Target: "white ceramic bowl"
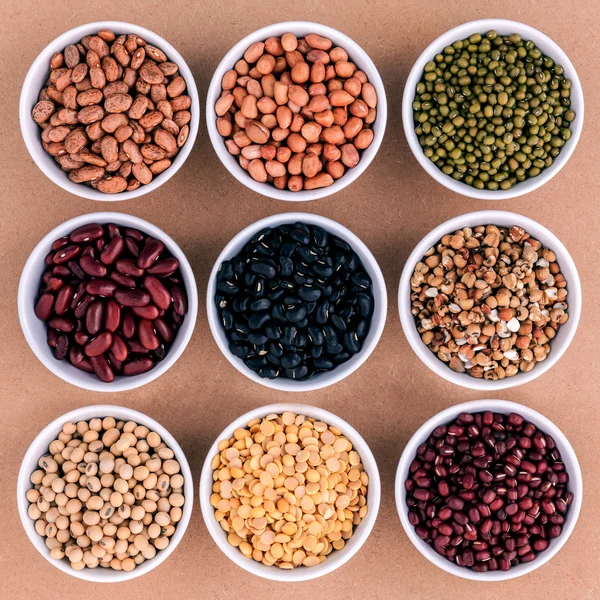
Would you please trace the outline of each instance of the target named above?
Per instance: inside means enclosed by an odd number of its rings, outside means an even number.
[[[353,557],[367,540],[375,523],[379,509],[381,494],[381,486],[378,468],[372,453],[365,441],[355,429],[340,417],[320,408],[302,404],[280,403],[259,407],[239,417],[226,428],[217,438],[209,450],[202,469],[199,490],[200,503],[204,521],[211,536],[221,551],[238,566],[253,574],[270,580],[288,582],[307,581],[327,574],[339,568]],[[360,456],[365,470],[369,477],[367,496],[368,514],[354,530],[353,535],[342,550],[332,552],[324,562],[314,567],[300,567],[288,570],[267,566],[243,555],[239,549],[229,544],[226,533],[215,519],[213,507],[210,502],[213,480],[212,458],[218,453],[218,441],[231,438],[236,428],[245,428],[249,421],[272,414],[282,414],[285,410],[317,419],[337,428],[346,436]]]
[[[175,241],[159,228],[142,219],[122,213],[100,212],[83,215],[64,222],[55,228],[38,243],[30,255],[23,269],[18,290],[18,310],[21,326],[26,340],[34,353],[46,368],[65,381],[79,387],[93,391],[114,392],[134,389],[150,382],[162,375],[174,364],[184,351],[192,335],[196,323],[198,307],[198,296],[194,274],[186,257]],[[44,260],[55,240],[69,234],[78,227],[89,223],[111,223],[136,228],[164,242],[166,248],[180,263],[180,268],[188,298],[188,311],[172,345],[164,359],[151,370],[139,375],[127,377],[117,375],[112,383],[101,382],[96,376],[73,367],[67,360],[60,361],[55,359],[51,349],[47,343],[47,325],[35,315],[35,305],[38,295],[42,275],[46,267]]]
[[[33,160],[46,176],[63,189],[81,197],[101,201],[116,201],[133,199],[153,191],[166,182],[180,169],[194,146],[200,121],[200,106],[198,94],[193,75],[183,58],[172,45],[158,35],[149,30],[134,24],[115,21],[100,21],[79,26],[66,32],[47,45],[34,61],[28,72],[22,87],[19,108],[19,117],[23,139]],[[79,42],[83,36],[95,34],[102,29],[108,29],[118,34],[125,34],[129,33],[139,35],[149,43],[164,51],[169,60],[177,64],[181,75],[186,80],[187,92],[192,102],[190,109],[192,116],[189,126],[188,140],[172,162],[170,167],[147,184],[133,191],[127,191],[117,194],[105,194],[83,184],[76,184],[70,181],[53,157],[46,153],[41,144],[41,127],[30,118],[32,110],[38,100],[38,96],[49,74],[49,64],[51,56],[56,52],[63,51],[67,45]]]
[[[211,331],[218,346],[229,362],[239,371],[254,381],[267,387],[283,391],[298,392],[317,390],[334,384],[348,376],[361,366],[375,349],[384,328],[387,311],[387,292],[382,272],[374,256],[363,242],[353,233],[341,224],[321,216],[307,213],[283,213],[262,219],[245,228],[232,239],[223,250],[216,261],[209,278],[207,293],[207,315]],[[297,222],[303,222],[310,225],[317,225],[348,243],[360,258],[365,269],[372,279],[372,288],[374,300],[374,310],[371,320],[370,329],[360,352],[328,373],[320,373],[305,381],[300,381],[283,378],[269,379],[263,378],[246,366],[241,358],[235,356],[230,352],[226,335],[215,302],[217,272],[222,262],[236,256],[247,242],[262,229]]]
[[[515,578],[526,574],[540,567],[552,558],[563,547],[573,530],[578,518],[582,502],[583,484],[581,470],[574,450],[568,440],[555,424],[538,412],[524,405],[503,400],[477,400],[456,405],[442,411],[430,419],[416,431],[404,449],[397,469],[395,485],[395,496],[398,513],[403,527],[410,540],[423,556],[440,568],[453,575],[477,581],[501,581]],[[551,541],[548,548],[529,563],[523,563],[511,568],[507,571],[498,571],[478,573],[464,567],[460,567],[440,555],[428,544],[417,535],[414,528],[408,520],[408,509],[406,505],[406,495],[405,482],[408,476],[410,465],[416,455],[418,447],[427,440],[431,433],[437,426],[449,423],[462,412],[474,413],[488,411],[505,414],[518,413],[545,433],[553,437],[559,450],[570,480],[568,486],[574,497],[568,511],[561,535]]]
[[[538,188],[555,176],[566,163],[575,149],[581,133],[584,119],[584,102],[582,88],[576,70],[566,54],[552,39],[530,26],[514,21],[499,19],[483,19],[462,24],[446,32],[431,43],[423,52],[412,67],[405,86],[402,103],[402,116],[404,132],[411,150],[417,160],[427,173],[439,183],[451,190],[465,196],[487,200],[501,200],[517,197],[528,193]],[[456,180],[445,174],[428,158],[424,154],[414,130],[413,104],[416,85],[422,77],[424,66],[447,46],[458,40],[464,39],[475,33],[483,34],[490,30],[495,30],[501,35],[516,33],[526,40],[532,40],[542,52],[564,68],[565,77],[570,78],[572,82],[571,95],[571,106],[577,115],[570,127],[572,134],[570,139],[564,146],[552,166],[542,171],[540,175],[517,184],[507,190],[480,190]]]
[[[362,48],[348,36],[332,28],[316,23],[297,21],[273,24],[258,30],[242,39],[227,53],[215,71],[208,91],[206,105],[206,119],[209,136],[216,154],[227,169],[239,182],[261,195],[280,200],[293,201],[303,201],[319,199],[333,194],[343,189],[357,179],[366,169],[374,158],[381,144],[384,135],[387,119],[387,106],[385,90],[382,80],[373,62]],[[331,39],[335,46],[342,46],[348,53],[349,57],[366,75],[376,89],[378,100],[376,121],[371,125],[374,135],[372,143],[367,149],[361,152],[361,159],[357,166],[349,170],[330,186],[314,190],[295,192],[275,188],[272,184],[257,182],[240,166],[238,160],[227,151],[223,138],[218,132],[216,126],[217,117],[214,107],[221,93],[221,83],[223,75],[233,67],[252,43],[263,41],[272,36],[281,36],[288,31],[300,38],[312,32]]]
[[[32,442],[24,457],[19,471],[17,485],[17,500],[19,515],[28,538],[40,554],[53,565],[65,573],[83,580],[99,583],[112,583],[126,581],[140,576],[154,569],[169,557],[183,537],[189,523],[194,502],[194,487],[188,462],[180,446],[169,432],[155,420],[137,411],[124,407],[109,405],[97,405],[79,408],[60,416],[44,428]],[[100,568],[77,571],[71,568],[68,559],[56,560],[50,557],[50,552],[41,536],[35,531],[35,523],[28,515],[29,502],[26,497],[27,491],[32,488],[30,476],[38,467],[38,459],[48,452],[49,445],[60,433],[64,424],[73,421],[88,420],[98,417],[110,417],[125,421],[132,420],[158,433],[169,448],[173,450],[181,468],[181,473],[184,477],[184,491],[185,501],[182,519],[178,524],[167,548],[157,552],[156,556],[129,572]]]
[[[403,270],[398,293],[399,314],[404,333],[417,356],[433,371],[448,381],[467,388],[487,391],[504,389],[516,386],[532,381],[550,369],[566,351],[576,332],[581,312],[582,295],[580,279],[574,262],[566,248],[554,234],[542,225],[526,217],[513,213],[502,211],[481,211],[461,215],[441,224],[423,238],[409,256]],[[530,371],[526,373],[520,371],[515,376],[493,381],[475,378],[465,373],[456,373],[437,357],[423,342],[417,330],[411,310],[410,296],[411,292],[410,281],[416,265],[430,248],[437,244],[444,235],[466,227],[490,224],[507,227],[515,225],[520,226],[534,238],[555,252],[557,261],[566,280],[568,293],[567,297],[569,320],[561,326],[554,339],[550,342],[551,350],[546,359],[538,364]]]

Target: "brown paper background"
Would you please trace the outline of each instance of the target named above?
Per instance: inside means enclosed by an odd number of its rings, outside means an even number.
[[[468,2],[457,0],[377,0],[235,1],[213,2],[133,0],[78,2],[3,0],[0,22],[0,302],[0,596],[9,600],[36,598],[177,598],[329,598],[478,600],[482,597],[591,600],[600,597],[598,433],[600,414],[598,374],[599,225],[598,106],[600,99],[598,65],[600,5],[593,0],[530,2],[515,0]],[[397,286],[404,261],[420,238],[443,220],[469,211],[498,208],[523,213],[552,229],[569,249],[579,269],[585,296],[579,330],[569,350],[554,368],[535,382],[494,395],[536,408],[560,426],[577,451],[584,476],[585,497],[579,522],[567,544],[552,561],[529,576],[501,584],[477,584],[448,575],[425,560],[405,537],[396,512],[393,491],[395,468],[406,441],[425,420],[451,404],[484,397],[479,393],[448,384],[420,363],[404,339],[397,312]],[[385,140],[374,162],[358,181],[333,197],[297,205],[264,198],[248,190],[231,177],[213,153],[203,121],[193,153],[175,177],[157,191],[128,202],[103,204],[69,195],[46,178],[28,155],[18,127],[18,102],[21,85],[32,61],[47,43],[71,27],[102,19],[134,22],[157,32],[181,51],[195,75],[204,113],[204,99],[214,69],[228,49],[251,31],[274,22],[297,19],[321,22],[345,32],[364,48],[380,70],[388,94],[389,116]],[[187,533],[171,558],[150,573],[118,587],[84,582],[65,576],[42,558],[25,537],[16,508],[15,487],[19,464],[30,442],[49,421],[71,409],[89,404],[118,403],[145,412],[163,424],[183,446],[197,482],[207,447],[227,424],[250,408],[279,401],[297,401],[324,407],[352,423],[370,444],[380,467],[383,494],[380,514],[371,536],[357,555],[338,571],[312,583],[286,585],[262,580],[239,569],[216,548],[203,523],[197,501]],[[408,72],[421,51],[441,33],[463,22],[484,17],[501,17],[523,21],[545,32],[563,48],[577,68],[584,89],[587,115],[579,145],[568,164],[551,182],[523,198],[493,203],[464,198],[441,187],[422,170],[408,149],[401,125],[401,97]],[[385,274],[390,301],[386,329],[373,355],[356,373],[331,388],[311,393],[289,395],[254,384],[232,368],[219,351],[210,334],[204,308],[207,277],[220,249],[242,228],[265,215],[299,209],[336,219],[354,231],[372,249]],[[18,280],[26,258],[40,238],[60,222],[83,213],[105,210],[123,211],[151,221],[176,239],[192,263],[201,297],[195,335],[177,364],[157,381],[133,391],[111,394],[92,393],[69,385],[46,370],[29,349],[19,327],[16,304]]]

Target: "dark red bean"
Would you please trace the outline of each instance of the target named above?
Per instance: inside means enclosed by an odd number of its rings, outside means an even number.
[[[64,284],[63,279],[51,276],[49,277],[45,287],[42,291],[45,292],[55,292],[62,288]]]
[[[69,333],[74,329],[75,325],[74,321],[70,318],[60,316],[62,317],[57,317],[51,318],[48,322],[49,327],[65,333]]]
[[[113,381],[115,376],[106,357],[103,355],[99,355],[101,356],[90,357],[90,363],[92,367],[94,372],[101,381],[109,383]]]
[[[139,340],[142,345],[149,350],[156,350],[160,344],[160,342],[154,330],[153,322],[145,319],[141,319],[138,324],[138,334]]]
[[[90,336],[86,333],[82,331],[80,332],[76,332],[74,336],[75,342],[80,345],[82,345],[82,346],[86,344],[90,338]]]
[[[99,224],[92,223],[84,225],[76,229],[71,233],[69,237],[72,242],[77,243],[88,242],[94,240],[103,236],[104,232],[103,227]]]
[[[40,296],[35,308],[35,313],[38,318],[46,322],[51,316],[53,310],[55,299],[54,295],[50,293],[45,293]]]
[[[108,234],[111,239],[118,236],[122,236],[119,228],[116,224],[110,223],[106,225],[106,230]]]
[[[153,239],[149,239],[141,250],[139,255],[137,258],[137,265],[142,269],[148,269],[156,260],[164,250],[164,244],[159,240]]]
[[[115,332],[119,325],[121,317],[121,310],[119,305],[114,299],[109,299],[105,304],[104,327],[107,331]]]
[[[117,271],[114,271],[108,276],[122,287],[129,288],[136,288],[136,283],[134,279]]]
[[[93,277],[97,277],[102,278],[106,276],[107,271],[106,267],[92,257],[87,255],[83,255],[79,260],[79,264],[82,270],[87,274]]]
[[[70,348],[69,354],[69,360],[71,364],[75,365],[81,362],[85,357],[83,350],[80,345],[75,345]]]
[[[129,339],[133,337],[135,333],[136,327],[136,323],[132,315],[129,311],[122,312],[121,331],[125,337]]]
[[[127,248],[127,249],[131,255],[137,258],[139,255],[139,248],[136,242],[136,240],[131,237],[127,236],[125,239],[125,244]]]
[[[75,367],[79,369],[88,373],[94,373],[94,370],[92,366],[90,361],[86,358],[84,358],[84,359],[77,363],[72,363]]]
[[[69,348],[69,339],[67,335],[63,333],[58,336],[55,349],[55,358],[58,360],[63,360],[67,355]]]
[[[94,301],[94,297],[86,294],[80,299],[80,301],[77,305],[74,310],[74,315],[78,320],[84,317],[87,311],[90,304]]]
[[[96,300],[90,304],[85,315],[86,330],[91,334],[95,335],[102,329],[104,318],[104,303],[98,300]]]
[[[134,239],[139,242],[143,241],[144,239],[144,234],[140,231],[137,229],[129,227],[124,227],[123,229],[123,233],[124,235]]]
[[[75,291],[75,287],[71,284],[67,284],[61,288],[58,292],[56,296],[55,305],[54,309],[57,315],[63,315],[69,310],[72,299]]]
[[[133,353],[142,354],[149,354],[150,351],[138,341],[133,339],[131,340],[127,340],[126,343],[128,350]]]
[[[158,278],[151,276],[146,276],[143,282],[144,288],[149,292],[155,305],[162,310],[167,310],[171,303],[171,295],[167,289]]]
[[[86,287],[86,291],[90,294],[95,296],[99,296],[108,297],[113,296],[114,292],[117,288],[117,284],[113,281],[106,279],[93,279],[87,283]]]
[[[155,305],[149,304],[145,306],[136,307],[132,307],[132,312],[137,316],[143,319],[153,320],[159,317],[159,310]]]
[[[117,289],[114,294],[115,300],[123,306],[130,307],[147,305],[151,299],[150,295],[145,291],[141,290]]]
[[[73,275],[79,279],[85,279],[85,274],[82,270],[77,262],[73,260],[72,260],[67,263],[69,269],[73,274]]]
[[[123,374],[129,376],[137,375],[148,371],[154,366],[154,362],[150,358],[144,357],[140,357],[133,361],[123,364]]]
[[[128,350],[126,345],[123,339],[117,334],[113,334],[112,340],[112,344],[110,348],[110,352],[116,360],[122,362],[126,360],[128,355]]]
[[[160,259],[147,269],[147,273],[159,277],[167,277],[173,274],[179,267],[179,261],[173,257],[168,258]]]
[[[173,301],[173,308],[175,312],[181,316],[185,315],[187,312],[187,298],[182,288],[176,285],[171,285],[170,289]]]
[[[52,274],[62,279],[69,279],[73,277],[73,275],[69,268],[63,265],[56,265],[52,270]]]
[[[87,343],[84,349],[86,355],[90,357],[96,357],[101,355],[108,351],[112,344],[113,336],[111,332],[104,331]]]
[[[68,235],[58,239],[53,242],[52,247],[52,251],[56,251],[65,246],[69,243],[69,239]]]
[[[62,248],[55,253],[52,261],[56,264],[62,264],[67,263],[72,260],[80,254],[82,250],[81,246],[77,245],[70,245]]]
[[[55,348],[59,334],[58,333],[55,329],[48,329],[47,336],[47,342],[50,347]]]
[[[140,277],[144,274],[144,270],[138,267],[134,261],[130,259],[118,259],[115,264],[117,271],[125,275],[133,277]]]
[[[100,261],[106,265],[110,265],[114,263],[121,254],[125,246],[123,238],[119,236],[112,238],[108,245],[103,249],[100,255]]]

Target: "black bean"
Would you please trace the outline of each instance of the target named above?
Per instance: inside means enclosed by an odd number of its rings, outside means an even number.
[[[292,369],[298,366],[301,362],[301,358],[298,354],[294,353],[284,353],[281,358],[280,362],[282,367],[286,369]]]
[[[354,283],[362,288],[368,288],[371,284],[371,278],[364,272],[357,272],[352,275],[351,279],[353,283]]]
[[[299,321],[296,322],[296,327],[299,328],[303,329],[307,327],[308,323],[309,322],[307,317],[305,317]]]
[[[266,366],[258,371],[259,375],[264,378],[270,379],[274,379],[279,375],[279,371],[273,367],[271,366]]]
[[[269,338],[264,334],[259,332],[257,333],[250,333],[248,336],[248,341],[252,344],[257,346],[266,344],[267,343]]]
[[[350,272],[354,272],[358,267],[361,264],[358,256],[356,253],[352,253],[352,256],[350,260],[345,263],[344,268],[346,271]]]
[[[326,231],[322,227],[318,226],[312,226],[311,228],[313,236],[315,242],[318,247],[323,248],[327,245],[328,241],[328,235]]]
[[[286,242],[281,245],[280,253],[280,257],[287,257],[287,258],[291,257],[297,247],[297,244],[293,242]]]
[[[266,356],[255,356],[257,357],[246,358],[245,363],[251,370],[257,371],[266,366],[268,362]]]
[[[334,355],[339,354],[343,351],[343,346],[338,343],[334,345],[325,345],[325,352],[330,355]]]
[[[239,297],[235,299],[232,305],[234,312],[241,313],[245,312],[248,308],[250,303],[251,298],[247,296],[247,297],[243,298],[239,298]]]
[[[345,362],[351,358],[351,354],[347,352],[342,352],[338,354],[333,356],[332,355],[332,359],[335,364],[340,364],[344,362]]]
[[[248,320],[248,326],[252,329],[258,329],[262,328],[264,324],[270,320],[271,316],[268,311],[261,311],[252,314]]]
[[[250,265],[250,269],[255,273],[260,276],[270,279],[274,278],[277,272],[275,268],[263,261],[259,262],[255,262]]]
[[[233,295],[239,293],[239,287],[229,281],[222,281],[217,283],[217,289],[222,292],[226,294]]]
[[[233,316],[229,310],[223,309],[221,312],[223,323],[225,330],[228,331],[232,329],[234,324]]]
[[[330,359],[323,357],[319,357],[321,358],[316,358],[313,363],[316,368],[325,370],[329,371],[333,368],[334,364]]]
[[[234,274],[232,265],[230,261],[224,261],[220,266],[218,273],[218,280],[223,281],[227,281],[232,279]]]
[[[297,242],[301,244],[306,245],[310,243],[310,236],[307,231],[299,228],[295,228],[290,233],[290,237]]]
[[[282,335],[280,339],[281,343],[286,346],[290,346],[294,344],[294,340],[297,333],[297,329],[292,326],[282,326]]]
[[[266,357],[267,357],[268,362],[274,365],[280,366],[280,358],[270,353],[267,353]]]
[[[311,349],[311,357],[314,359],[319,358],[323,353],[324,349],[324,345],[320,345],[322,346],[313,346]]]
[[[288,321],[294,323],[295,323],[303,319],[306,315],[306,308],[303,306],[298,306],[291,309],[287,310],[285,314]]]
[[[304,348],[308,342],[308,338],[307,334],[306,334],[301,331],[299,331],[296,336],[295,343],[296,347],[299,348]]]
[[[325,264],[321,262],[315,262],[312,266],[313,271],[319,278],[324,279],[328,278],[333,274],[333,270],[332,266]]]
[[[369,329],[369,323],[366,319],[362,319],[364,320],[359,321],[356,328],[356,333],[358,338],[362,343],[366,337],[368,333]]]
[[[299,289],[298,293],[301,299],[307,302],[312,302],[317,300],[322,296],[322,291],[317,287],[307,286],[309,285],[304,285]]]
[[[306,302],[305,307],[306,305],[307,315],[308,315],[312,314],[316,306],[316,302],[314,301],[310,302]]]
[[[371,317],[373,310],[373,298],[365,293],[359,293],[356,297],[357,302],[360,312],[361,316],[366,317]]]
[[[329,302],[330,301],[326,300],[317,305],[315,312],[315,320],[317,324],[323,325],[327,322],[329,314]]]
[[[355,354],[359,352],[361,348],[361,345],[358,340],[355,332],[347,332],[343,338],[343,345],[346,350],[351,354]]]
[[[260,299],[253,302],[249,305],[249,306],[252,311],[259,311],[268,310],[271,306],[271,301],[268,299]]]
[[[324,336],[322,331],[320,328],[313,326],[309,326],[307,329],[309,339],[314,345],[318,346],[322,346],[324,342]]]
[[[236,330],[228,332],[228,336],[231,342],[246,342],[248,338],[247,334],[242,333]]]
[[[273,306],[271,310],[271,314],[272,318],[278,321],[285,321],[286,319],[284,311],[280,304],[278,304]]]
[[[269,353],[274,356],[278,357],[278,358],[282,356],[284,351],[282,346],[281,345],[281,344],[271,342],[268,346]]]
[[[275,341],[280,339],[281,335],[281,331],[274,323],[269,323],[264,327],[264,331],[268,338]]]
[[[242,358],[246,357],[250,351],[250,347],[244,344],[233,343],[229,344],[229,348],[232,353],[235,356]]]
[[[248,287],[251,287],[255,281],[257,276],[256,275],[256,274],[249,271],[245,273],[244,278],[245,285]]]
[[[280,266],[280,275],[284,277],[288,277],[293,273],[294,269],[294,265],[293,261],[289,258],[285,256],[280,256],[279,260]]]
[[[291,369],[286,369],[286,374],[288,374],[288,378],[297,379],[299,380],[305,378],[308,373],[308,368],[304,365],[299,365],[298,367]]]
[[[341,332],[345,332],[347,330],[347,326],[346,323],[342,317],[338,315],[334,314],[330,315],[330,320],[332,324],[335,328],[336,329]]]
[[[312,249],[308,247],[301,246],[297,248],[296,253],[302,260],[304,262],[309,265],[316,261],[318,257],[316,253]]]

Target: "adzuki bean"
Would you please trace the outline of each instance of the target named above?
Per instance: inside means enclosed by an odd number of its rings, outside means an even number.
[[[405,482],[408,519],[419,537],[432,546],[437,553],[459,566],[482,572],[501,570],[505,571],[519,564],[534,561],[536,554],[547,549],[552,539],[560,535],[573,495],[568,489],[569,477],[554,439],[516,413],[509,415],[487,412],[474,414],[462,413],[451,423],[437,427],[419,448],[409,468],[409,476]]]
[[[48,343],[58,360],[67,359],[75,368],[92,373],[105,382],[112,382],[116,375],[135,375],[148,371],[166,356],[187,311],[187,299],[179,269],[179,261],[168,254],[163,243],[135,229],[109,224],[87,224],[54,242],[40,286],[40,294],[35,307],[35,315],[48,323]]]
[[[319,373],[332,370],[359,352],[368,333],[374,306],[371,280],[358,256],[347,243],[318,226],[294,223],[262,230],[251,239],[235,257],[222,263],[218,273],[215,300],[229,343],[229,350],[262,377],[272,379],[278,377],[305,380]],[[171,287],[174,308],[177,312],[175,287]]]

